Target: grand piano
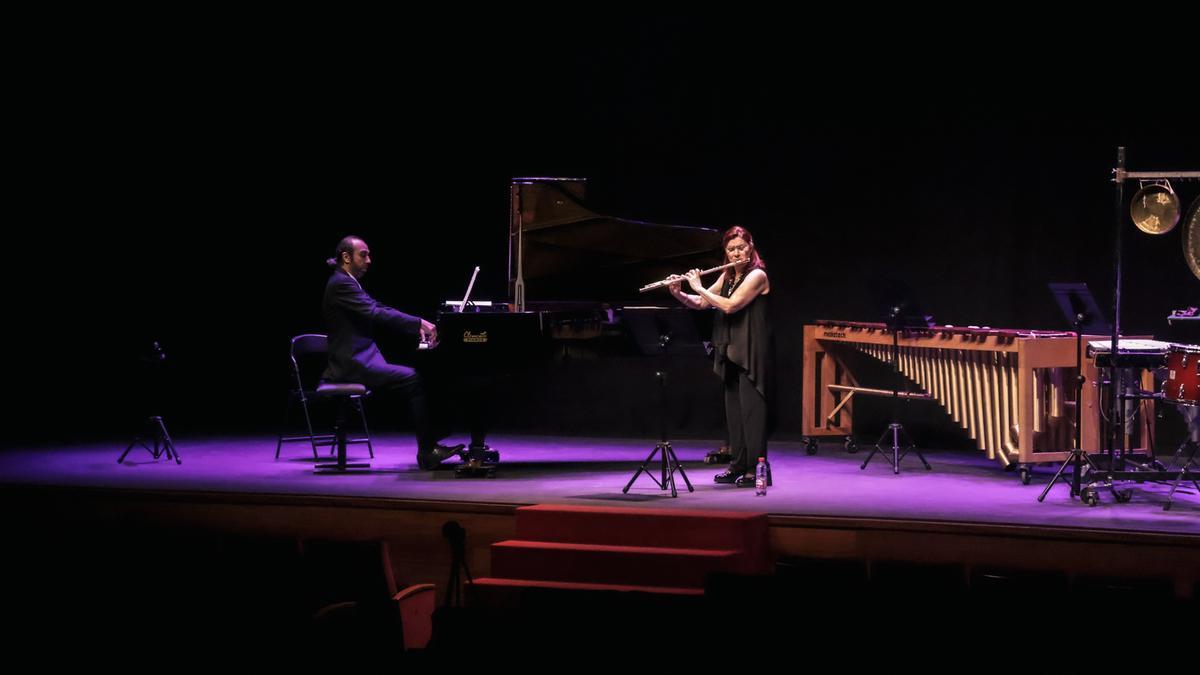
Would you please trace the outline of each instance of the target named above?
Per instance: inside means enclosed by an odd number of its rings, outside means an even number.
[[[498,453],[485,445],[491,402],[505,393],[496,383],[544,358],[559,357],[590,357],[635,353],[638,349],[622,319],[622,308],[648,302],[637,290],[647,283],[692,268],[712,266],[720,260],[721,231],[711,228],[661,224],[600,214],[586,204],[586,178],[521,177],[512,179],[510,186],[508,269],[509,297],[504,301],[481,304],[446,303],[437,316],[439,343],[419,359],[422,370],[433,372],[429,380],[453,384],[452,404],[463,406],[473,440],[458,471],[459,476],[493,475]],[[657,295],[650,302],[666,304],[668,299]]]

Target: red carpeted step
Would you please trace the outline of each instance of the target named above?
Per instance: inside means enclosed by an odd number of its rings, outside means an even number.
[[[494,609],[508,609],[551,606],[568,607],[576,611],[592,611],[599,607],[611,608],[615,602],[625,608],[629,602],[642,609],[672,607],[685,611],[678,603],[694,602],[703,597],[703,589],[665,586],[648,586],[498,578],[477,578],[467,586],[467,602],[473,606]]]
[[[517,538],[521,540],[692,549],[738,550],[742,552],[739,568],[733,571],[748,573],[765,573],[768,569],[768,530],[766,513],[759,513],[555,505],[535,505],[517,509]]]
[[[702,596],[705,592],[700,588],[685,588],[665,586],[645,586],[621,584],[609,584],[518,579],[485,577],[473,580],[472,585],[479,587],[512,588],[521,589],[536,588],[560,590],[635,592],[669,595],[690,596]]]
[[[737,571],[742,560],[738,550],[720,549],[695,549],[625,546],[510,540],[492,544],[492,577],[542,580],[546,581],[702,588],[706,574],[719,571]]]

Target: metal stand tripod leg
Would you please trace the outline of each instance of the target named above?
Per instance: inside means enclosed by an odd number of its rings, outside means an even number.
[[[155,460],[159,459],[165,455],[169,460],[173,459],[177,465],[183,463],[166,428],[162,416],[152,416],[147,419],[148,439],[143,436],[135,437],[116,461],[121,464],[133,448],[138,445],[149,451]],[[147,439],[153,443],[153,447],[147,445]]]
[[[1085,462],[1093,472],[1100,470],[1082,449],[1074,449],[1058,469],[1052,479],[1039,496],[1037,501],[1042,502],[1057,482],[1061,479],[1063,474],[1069,466],[1073,468],[1073,476],[1069,484],[1071,488],[1071,498],[1081,494],[1082,467]]]
[[[894,474],[898,474],[901,461],[910,452],[915,452],[927,471],[933,469],[904,429],[902,424],[894,422],[889,424],[888,429],[883,432],[877,441],[874,448],[859,469],[864,469],[875,454],[881,454],[885,452],[882,444],[887,437],[891,435],[891,462]],[[907,445],[901,445],[900,440],[902,434]]]
[[[1194,441],[1188,440],[1180,448],[1176,454],[1181,455],[1184,447],[1190,445],[1192,450],[1185,460],[1180,466],[1180,470],[1173,483],[1165,504],[1163,510],[1170,510],[1175,492],[1178,487],[1180,482],[1184,481],[1189,467],[1194,465],[1197,452],[1200,448],[1200,444],[1195,443]],[[1200,491],[1200,483],[1193,479],[1192,482],[1198,491]]]
[[[689,492],[694,492],[694,488],[673,450],[669,441],[662,441],[656,445],[623,489],[622,492],[626,494],[640,475],[644,472],[663,490],[670,489],[672,497],[677,497],[677,490],[674,477],[676,471],[680,474]],[[652,475],[648,467],[661,452],[661,481]]]

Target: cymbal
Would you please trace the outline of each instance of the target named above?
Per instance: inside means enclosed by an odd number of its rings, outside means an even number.
[[[1180,215],[1180,201],[1168,185],[1155,183],[1143,186],[1134,196],[1130,206],[1130,212],[1133,222],[1139,229],[1148,234],[1159,235],[1168,233],[1177,225]]]

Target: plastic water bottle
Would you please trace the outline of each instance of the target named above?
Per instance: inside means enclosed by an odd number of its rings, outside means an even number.
[[[767,466],[764,457],[759,457],[757,466],[755,472],[755,482],[756,496],[765,496],[767,492],[768,481],[767,476]]]

